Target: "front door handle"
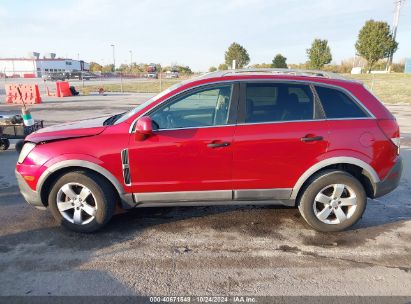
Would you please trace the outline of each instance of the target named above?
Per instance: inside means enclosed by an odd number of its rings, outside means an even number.
[[[312,136],[306,135],[306,136],[301,138],[301,141],[304,142],[322,141],[323,140],[323,136]]]
[[[230,143],[228,142],[211,142],[213,143],[209,143],[207,146],[210,148],[226,147],[230,145]]]

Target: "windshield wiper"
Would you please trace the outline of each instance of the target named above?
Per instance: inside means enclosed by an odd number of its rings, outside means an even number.
[[[103,122],[103,125],[113,125],[119,118],[125,114],[125,112],[123,113],[117,114],[110,117]]]

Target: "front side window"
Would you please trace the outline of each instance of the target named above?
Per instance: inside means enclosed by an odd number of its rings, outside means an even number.
[[[326,117],[331,119],[342,118],[357,118],[368,117],[365,111],[356,103],[349,97],[344,93],[339,90],[334,89],[320,86],[316,86],[315,88],[317,92],[325,113]]]
[[[310,87],[307,85],[294,84],[276,83],[251,83],[247,85],[246,94],[245,123],[271,122],[305,120],[311,120],[314,116],[314,99]]]
[[[227,124],[232,88],[231,84],[217,87],[209,88],[186,95],[161,107],[161,108],[154,111],[150,116],[153,121],[153,127],[157,129],[167,129],[199,127],[224,125]]]

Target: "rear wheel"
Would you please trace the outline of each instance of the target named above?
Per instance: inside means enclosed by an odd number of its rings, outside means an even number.
[[[304,189],[300,199],[299,206],[300,213],[310,226],[319,231],[325,232],[340,231],[345,229],[353,225],[361,218],[366,206],[366,194],[362,185],[355,177],[348,173],[343,171],[327,170],[320,173],[311,178],[307,187]]]
[[[51,212],[58,223],[71,230],[78,232],[93,232],[103,227],[111,218],[115,211],[116,199],[115,191],[110,183],[98,174],[84,171],[78,171],[65,174],[58,179],[51,188],[48,199],[49,205]]]

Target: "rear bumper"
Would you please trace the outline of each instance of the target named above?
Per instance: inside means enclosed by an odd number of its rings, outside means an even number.
[[[35,191],[32,190],[25,181],[21,174],[19,172],[15,171],[15,173],[20,191],[26,202],[40,209],[44,209],[45,207],[42,203],[39,194]]]
[[[394,190],[399,184],[401,177],[403,168],[402,159],[399,155],[395,164],[385,178],[381,181],[375,184],[374,191],[374,198],[380,197]]]

